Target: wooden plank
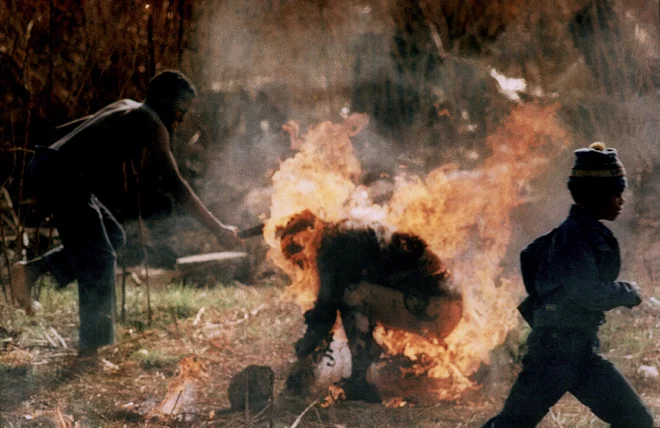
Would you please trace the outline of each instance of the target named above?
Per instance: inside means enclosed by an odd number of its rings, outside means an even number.
[[[249,273],[249,264],[247,252],[228,252],[219,252],[182,257],[176,260],[176,264],[177,276],[185,282],[193,282],[202,285],[210,285],[219,282],[246,281]]]

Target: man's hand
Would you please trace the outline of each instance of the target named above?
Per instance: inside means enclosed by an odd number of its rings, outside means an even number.
[[[237,228],[233,226],[222,225],[216,229],[215,234],[216,239],[221,247],[228,250],[238,247],[242,246],[243,242],[237,235]]]

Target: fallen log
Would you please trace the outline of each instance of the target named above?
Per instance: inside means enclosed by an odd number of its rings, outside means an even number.
[[[200,285],[212,285],[216,283],[228,283],[234,281],[246,282],[249,277],[249,262],[247,253],[243,252],[216,252],[212,253],[195,255],[178,258],[176,261],[176,269],[178,278],[184,282],[191,282]]]

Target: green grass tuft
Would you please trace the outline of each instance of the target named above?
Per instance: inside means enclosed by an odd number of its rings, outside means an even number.
[[[167,354],[160,350],[149,350],[144,348],[134,352],[130,356],[131,360],[139,362],[142,367],[147,370],[152,369],[161,369],[178,360],[178,358]]]

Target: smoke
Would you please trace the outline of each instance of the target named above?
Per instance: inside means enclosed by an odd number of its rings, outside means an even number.
[[[373,120],[352,142],[364,171],[361,182],[372,185],[381,203],[389,198],[396,175],[424,175],[438,166],[453,162],[466,171],[477,167],[490,153],[484,141],[508,114],[512,103],[499,93],[491,69],[511,79],[524,79],[527,87],[509,95],[523,103],[538,97],[551,97],[561,103],[560,115],[569,131],[569,148],[577,148],[599,139],[618,149],[632,177],[628,206],[618,223],[611,225],[620,236],[640,233],[634,224],[658,202],[650,182],[658,178],[653,166],[658,164],[657,131],[657,95],[633,96],[624,102],[602,93],[586,58],[572,38],[569,25],[584,3],[571,3],[565,11],[530,0],[513,21],[507,22],[499,36],[488,41],[488,51],[468,58],[459,55],[459,42],[430,73],[400,70],[400,65],[421,64],[437,52],[427,50],[428,29],[423,26],[407,40],[397,33],[405,20],[392,2],[371,1],[308,2],[304,1],[261,2],[221,1],[212,13],[198,17],[197,37],[206,48],[205,62],[197,64],[210,111],[204,119],[207,130],[201,136],[211,148],[201,183],[201,196],[223,220],[247,227],[269,215],[270,180],[280,163],[296,153],[291,148],[292,138],[281,129],[289,119],[298,122],[301,136],[311,125],[327,120],[339,122],[342,116],[364,107]],[[572,161],[570,151],[555,160],[546,173],[526,183],[522,190],[524,202],[512,212],[512,239],[503,264],[515,270],[518,252],[533,238],[562,222],[572,201],[564,183]],[[631,36],[621,42],[614,34],[601,34],[605,40],[618,45],[604,47],[610,69],[626,68],[624,75],[638,75],[638,81],[653,79],[650,59],[658,40],[656,29],[640,18],[645,13],[615,6],[620,21]],[[406,104],[414,94],[425,97],[417,104]],[[400,112],[386,112],[387,105],[401,106]],[[420,47],[419,58],[406,57]],[[408,112],[410,106],[423,109],[414,114]],[[397,104],[397,92],[402,92],[402,104]],[[641,171],[647,184],[638,182]]]
[[[487,83],[489,68],[457,57],[447,58],[442,68],[438,67],[436,47],[432,45],[425,26],[418,23],[413,31],[405,26],[407,18],[398,5],[377,1],[312,2],[302,1],[266,2],[242,2],[235,0],[220,3],[213,13],[199,18],[198,39],[207,49],[206,61],[195,65],[203,70],[202,92],[208,93],[210,111],[205,119],[207,131],[202,136],[212,148],[212,156],[207,163],[202,195],[214,210],[236,222],[255,221],[253,211],[263,211],[242,206],[250,190],[268,186],[270,175],[280,161],[291,155],[286,135],[282,136],[281,127],[288,120],[298,121],[302,134],[310,125],[326,120],[339,121],[344,114],[364,111],[372,117],[372,123],[354,142],[357,154],[365,170],[364,182],[369,183],[381,179],[390,180],[401,171],[423,174],[449,159],[468,163],[475,158],[474,147],[479,147],[490,126],[506,114],[505,104],[498,104],[498,92]],[[243,214],[231,212],[236,203]],[[485,119],[488,112],[492,123]]]
[[[221,3],[210,16],[200,18],[200,36],[209,48],[207,63],[202,64],[206,78],[202,85],[211,91],[213,111],[207,117],[213,132],[208,135],[211,154],[201,195],[214,212],[218,212],[230,221],[243,225],[257,222],[259,214],[267,215],[270,178],[280,162],[292,155],[291,138],[281,127],[289,120],[298,121],[302,134],[310,123],[339,117],[342,109],[348,105],[352,63],[349,42],[374,21],[372,8],[346,2],[342,4],[307,2],[254,2],[230,1]]]

